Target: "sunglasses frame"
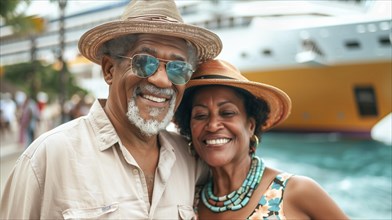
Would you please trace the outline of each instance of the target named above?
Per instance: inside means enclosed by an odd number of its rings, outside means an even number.
[[[133,71],[133,63],[132,61],[134,57],[138,55],[149,56],[154,58],[159,61],[159,64],[162,62],[165,64],[165,70],[168,77],[168,78],[172,84],[179,85],[184,85],[189,81],[191,77],[189,77],[189,78],[186,82],[182,83],[176,83],[171,80],[169,76],[167,68],[167,64],[171,62],[183,62],[190,65],[192,67],[191,72],[192,72],[191,76],[196,71],[192,69],[194,68],[193,67],[190,63],[180,60],[167,60],[159,58],[156,57],[149,54],[135,54],[131,57],[121,55],[117,55],[117,57],[127,59],[131,61],[130,63],[132,71]],[[151,75],[145,77],[143,76],[138,75],[140,74],[135,73],[135,75],[141,78],[147,78],[154,75],[158,70],[159,68],[159,66],[158,67]]]

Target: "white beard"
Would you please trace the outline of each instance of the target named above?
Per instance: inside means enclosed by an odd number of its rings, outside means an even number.
[[[157,135],[160,130],[164,130],[168,125],[172,119],[174,114],[174,109],[176,101],[176,96],[171,89],[169,93],[167,90],[162,92],[157,88],[148,85],[142,88],[150,92],[154,92],[154,94],[166,94],[170,93],[173,94],[169,104],[169,108],[167,113],[163,120],[159,121],[155,118],[165,109],[161,108],[149,108],[149,115],[153,118],[147,120],[143,119],[140,114],[138,107],[136,105],[136,99],[138,92],[141,88],[135,88],[133,96],[128,104],[128,109],[127,116],[130,122],[140,129],[141,133],[146,136],[150,137],[154,135]]]

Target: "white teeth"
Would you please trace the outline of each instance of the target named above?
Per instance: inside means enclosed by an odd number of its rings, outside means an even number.
[[[149,95],[143,95],[143,98],[159,103],[165,102],[166,100],[165,98],[161,98]]]
[[[227,138],[222,138],[220,139],[206,140],[206,143],[210,145],[224,144],[229,142],[231,140]]]

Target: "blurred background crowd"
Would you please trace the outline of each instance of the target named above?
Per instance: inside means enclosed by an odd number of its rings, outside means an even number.
[[[79,117],[87,114],[94,98],[89,95],[74,94],[70,99],[66,101],[63,107],[64,111],[63,115],[61,114],[62,110],[58,103],[48,103],[48,95],[43,92],[39,92],[36,96],[32,96],[21,91],[17,91],[13,94],[9,92],[1,93],[0,100],[0,126],[1,138],[4,142],[6,140],[9,142],[17,142],[20,147],[27,147],[39,134],[56,126],[62,123]]]

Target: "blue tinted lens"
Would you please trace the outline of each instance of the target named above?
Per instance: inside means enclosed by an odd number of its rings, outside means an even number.
[[[141,77],[148,77],[155,73],[159,66],[159,60],[156,58],[152,56],[146,55],[135,55],[132,59],[132,71]]]
[[[175,84],[179,85],[184,84],[189,81],[189,80],[191,77],[193,72],[192,70],[192,66],[188,63],[181,61],[171,61],[166,64],[166,70],[168,77],[173,84]]]
[[[186,62],[182,61],[169,61],[161,60],[166,63],[166,72],[170,81],[174,84],[179,85],[185,84],[191,77],[193,72],[192,65]],[[140,77],[145,78],[150,76],[154,74],[158,69],[160,64],[160,60],[150,55],[144,54],[137,54],[132,57],[132,71]]]

